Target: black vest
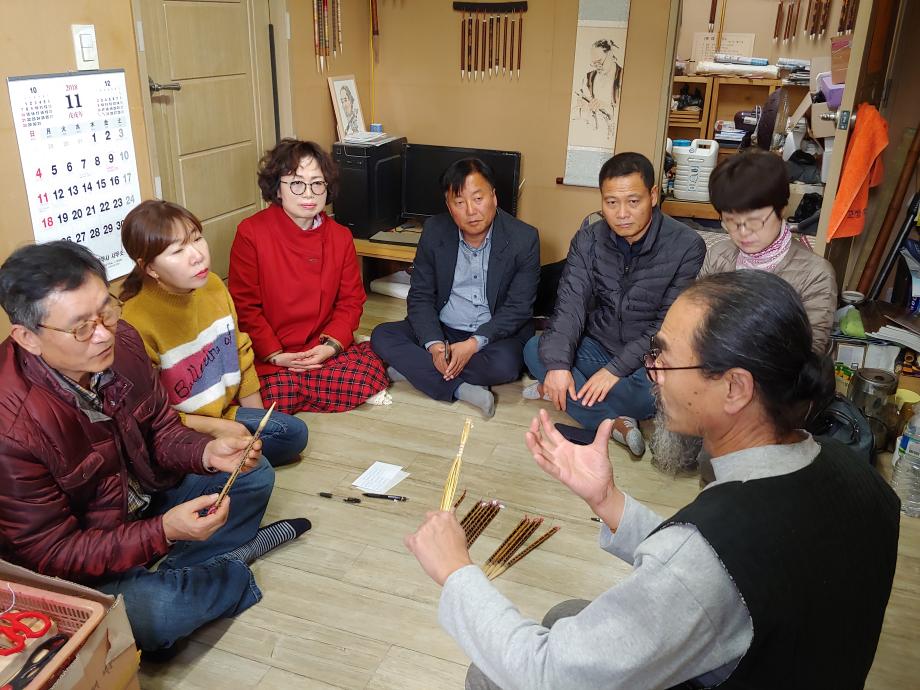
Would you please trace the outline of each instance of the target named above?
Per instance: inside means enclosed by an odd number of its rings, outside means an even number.
[[[737,587],[753,621],[753,640],[735,670],[719,688],[806,690],[862,688],[874,658],[895,570],[900,517],[898,497],[871,466],[855,457],[846,447],[834,441],[821,441],[822,450],[810,465],[791,474],[742,482],[738,481],[712,486],[654,531],[676,524],[693,524],[711,545]]]

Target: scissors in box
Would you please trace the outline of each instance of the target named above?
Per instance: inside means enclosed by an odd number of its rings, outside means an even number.
[[[22,651],[25,647],[27,639],[39,638],[45,635],[51,627],[51,621],[46,615],[36,611],[21,611],[17,612],[6,612],[0,616],[0,637],[5,637],[11,645],[6,647],[0,643],[0,656],[9,656]],[[28,621],[35,621],[39,624],[35,626]]]

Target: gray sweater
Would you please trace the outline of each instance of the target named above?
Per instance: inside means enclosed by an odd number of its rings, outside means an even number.
[[[600,532],[600,548],[635,566],[630,576],[602,594],[576,616],[558,621],[551,630],[523,617],[506,597],[494,588],[477,566],[467,566],[454,572],[444,584],[439,607],[439,622],[487,676],[505,690],[620,688],[666,688],[695,677],[709,685],[727,678],[751,643],[754,634],[750,615],[736,588],[713,549],[693,526],[675,525],[646,538],[664,519],[627,495],[625,512],[615,535],[605,525]],[[821,449],[810,436],[797,444],[751,448],[712,460],[716,478],[709,486],[723,482],[751,480],[794,472],[811,463]]]

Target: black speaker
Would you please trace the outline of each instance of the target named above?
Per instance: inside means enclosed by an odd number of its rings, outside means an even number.
[[[388,230],[399,224],[401,212],[403,155],[406,142],[404,137],[377,144],[360,144],[337,142],[333,145],[333,156],[339,168],[340,182],[338,194],[333,206],[336,221],[350,229],[356,238],[368,238],[380,230]]]

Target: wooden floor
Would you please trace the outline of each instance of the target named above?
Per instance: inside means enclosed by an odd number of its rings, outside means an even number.
[[[403,546],[403,537],[418,525],[426,511],[436,509],[465,417],[472,409],[430,401],[402,382],[391,387],[394,404],[388,407],[364,407],[341,415],[304,415],[310,430],[309,445],[301,464],[279,469],[265,521],[304,515],[313,521],[312,531],[252,565],[265,599],[235,619],[218,621],[198,631],[187,648],[169,664],[142,664],[142,688],[272,689],[341,688],[424,690],[462,688],[468,659],[437,624],[438,589]],[[461,483],[473,497],[499,497],[507,507],[473,547],[473,559],[480,564],[524,513],[544,515],[563,530],[495,583],[529,617],[539,619],[553,604],[570,597],[592,598],[628,575],[628,566],[597,548],[597,527],[583,503],[538,469],[523,444],[523,432],[541,403],[521,399],[521,383],[497,387],[498,406],[495,418],[485,422],[478,417],[465,453]],[[898,569],[880,645],[867,687],[877,690],[904,690],[920,686],[920,520],[902,517]],[[666,515],[690,501],[697,491],[696,479],[665,479],[646,460],[633,461],[615,445],[610,445],[617,482],[626,491]],[[404,504],[365,499],[359,506],[320,498],[319,490],[355,495],[349,484],[375,460],[403,465],[412,475],[394,490],[411,498]],[[404,317],[405,301],[371,294],[359,332],[366,334],[378,323]]]

